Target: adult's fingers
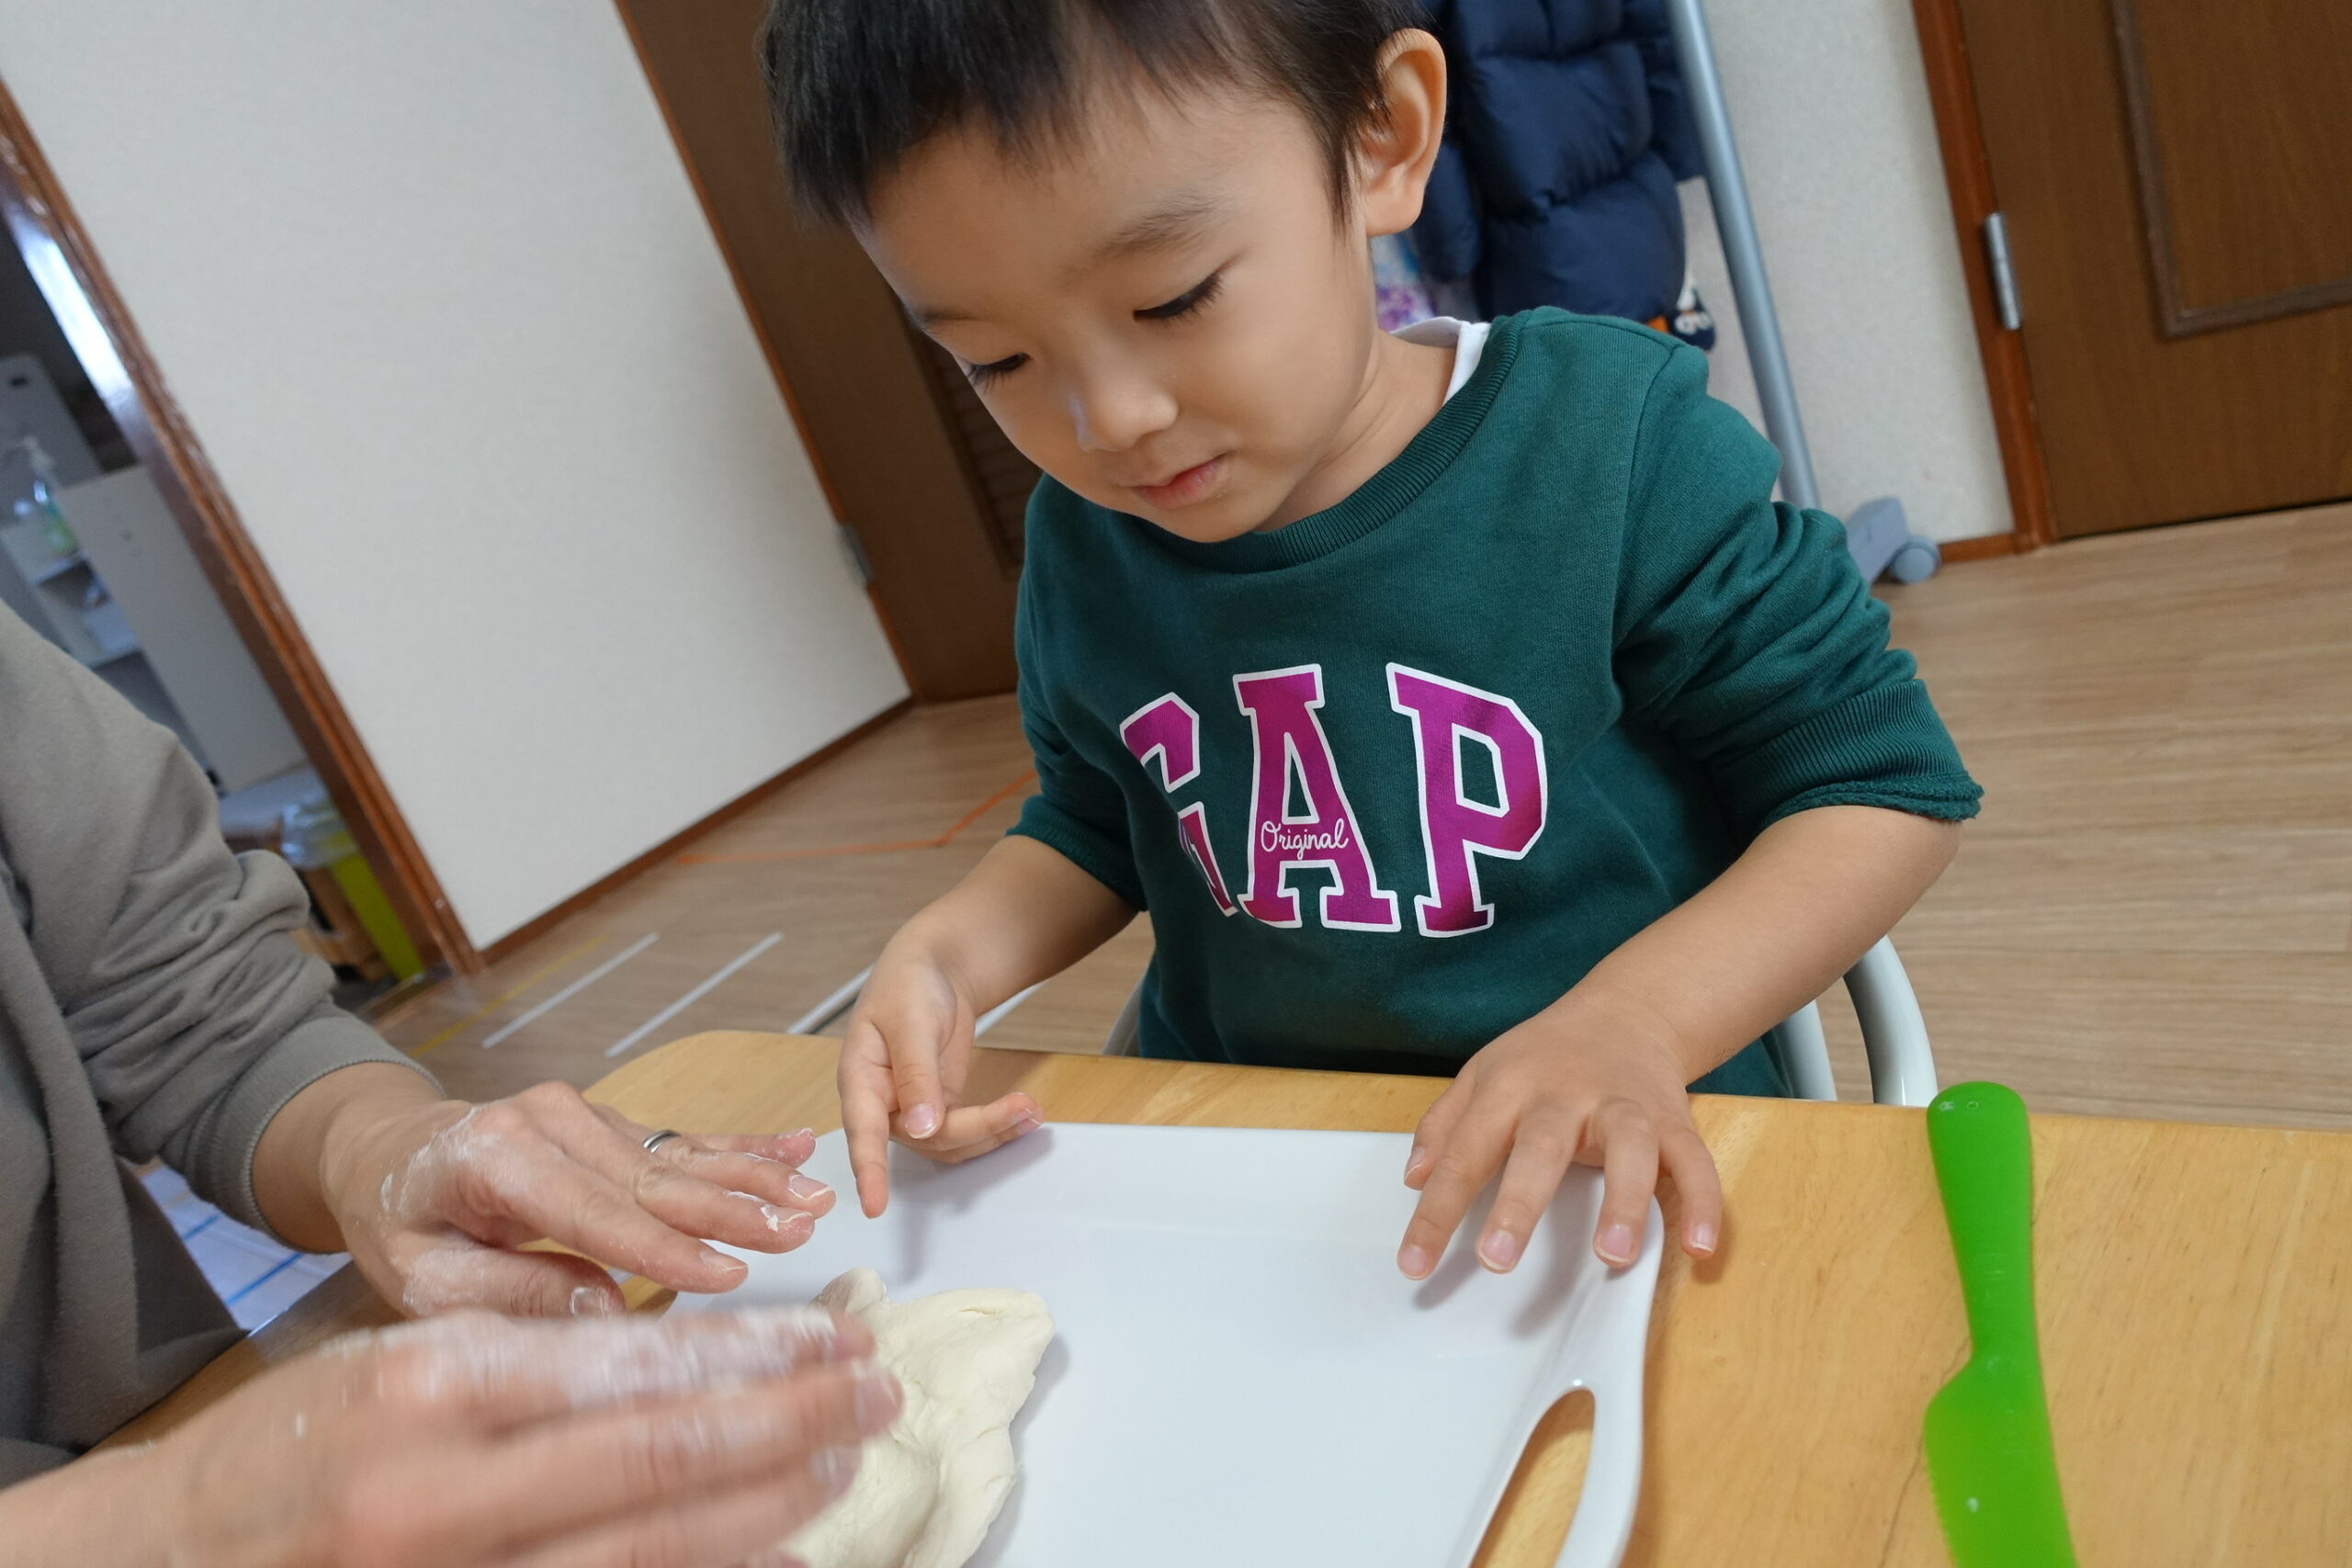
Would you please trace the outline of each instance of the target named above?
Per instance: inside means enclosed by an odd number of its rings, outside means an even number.
[[[1578,1130],[1566,1115],[1555,1115],[1521,1120],[1476,1252],[1480,1263],[1493,1272],[1509,1272],[1523,1256],[1532,1233],[1549,1206],[1576,1152]]]
[[[1593,1243],[1598,1257],[1614,1268],[1630,1264],[1638,1254],[1648,1209],[1658,1181],[1659,1146],[1648,1112],[1632,1100],[1607,1101],[1595,1111],[1587,1138],[1602,1155],[1604,1189]]]
[[[1405,1186],[1417,1190],[1423,1187],[1439,1151],[1447,1144],[1453,1131],[1476,1097],[1474,1068],[1466,1068],[1423,1115],[1416,1128],[1404,1175]]]
[[[856,1470],[855,1451],[836,1450],[782,1479],[768,1478],[705,1498],[645,1512],[501,1562],[507,1568],[728,1568],[773,1547],[778,1540],[797,1531],[846,1489]]]
[[[1397,1264],[1408,1279],[1424,1279],[1434,1269],[1467,1208],[1492,1178],[1510,1145],[1513,1125],[1508,1115],[1473,1105],[1451,1131],[1443,1146],[1436,1151],[1417,1208],[1407,1228]]]
[[[494,1435],[574,1412],[702,1393],[740,1390],[821,1366],[868,1358],[874,1342],[865,1327],[814,1307],[671,1314],[659,1320],[638,1316],[562,1323],[513,1321],[486,1312],[469,1312],[339,1339],[320,1353],[360,1374],[365,1389],[396,1407],[455,1412],[475,1429]]]
[[[831,1209],[835,1195],[827,1185],[799,1173],[797,1168],[813,1154],[815,1139],[811,1131],[781,1135],[754,1135],[682,1133],[661,1140],[651,1154],[690,1177],[729,1192],[747,1194],[760,1201],[820,1216]],[[643,1153],[646,1141],[652,1132],[608,1107],[590,1105],[591,1110],[615,1130],[628,1148]]]
[[[831,1187],[784,1164],[757,1156],[718,1149],[698,1136],[684,1134],[658,1145],[655,1156],[670,1161],[690,1177],[731,1194],[748,1198],[755,1202],[821,1217],[833,1208],[837,1197]]]
[[[1711,1255],[1715,1249],[1721,1230],[1724,1203],[1720,1177],[1710,1151],[1694,1129],[1684,1127],[1667,1129],[1660,1137],[1662,1157],[1679,1195],[1680,1238],[1685,1250],[1694,1258]]]
[[[878,1030],[861,1014],[851,1020],[836,1077],[854,1179],[866,1216],[878,1216],[887,1206],[888,1196],[888,1162],[891,1113],[896,1104],[894,1081],[889,1069],[888,1049]]]
[[[986,1106],[960,1107],[951,1111],[936,1135],[918,1145],[927,1156],[949,1163],[961,1162],[989,1152],[1044,1124],[1043,1113],[1032,1096],[1014,1091]]]
[[[763,1480],[786,1482],[823,1453],[855,1447],[890,1424],[901,1402],[896,1381],[874,1364],[816,1366],[775,1382],[707,1396],[666,1399],[539,1425],[493,1447],[472,1464],[449,1511],[458,1530],[470,1529],[474,1540],[514,1548],[544,1545],[594,1527]],[[466,1544],[462,1532],[450,1544]]]
[[[496,1146],[458,1162],[450,1181],[458,1211],[440,1217],[470,1230],[479,1219],[504,1221],[602,1262],[639,1272],[673,1289],[712,1292],[731,1288],[744,1278],[745,1267],[656,1215],[649,1205],[673,1197],[665,1191],[645,1201],[531,1125],[500,1129]],[[666,1173],[672,1183],[687,1180],[673,1170]],[[600,1133],[612,1137],[611,1131],[591,1116]]]
[[[429,1139],[387,1193],[395,1221],[413,1232],[450,1225],[497,1247],[544,1237],[602,1261],[633,1269],[674,1289],[718,1292],[741,1281],[745,1267],[656,1217],[618,1183],[588,1162],[595,1157],[609,1165],[628,1156],[612,1151],[625,1141],[569,1087],[550,1083],[475,1108]]]
[[[386,1293],[410,1316],[426,1316],[469,1307],[485,1308],[508,1316],[530,1318],[608,1317],[627,1312],[626,1300],[606,1271],[586,1258],[563,1253],[522,1251],[487,1246],[453,1230],[433,1235],[399,1237],[388,1258],[398,1273],[398,1288]]]
[[[821,1184],[797,1178],[782,1168],[743,1156],[716,1154],[682,1136],[666,1140],[654,1152],[644,1148],[645,1134],[627,1119],[590,1104],[567,1086],[549,1083],[524,1091],[512,1102],[527,1110],[535,1126],[560,1154],[588,1168],[630,1197],[642,1209],[679,1233],[762,1251],[781,1252],[801,1244],[813,1233],[815,1205],[806,1201],[781,1202],[710,1179],[685,1168],[692,1159],[707,1168],[723,1161],[773,1173],[772,1190],[780,1197],[788,1195],[791,1182],[797,1179],[812,1195],[831,1196]],[[673,1146],[689,1145],[673,1156]]]
[[[749,1155],[795,1168],[801,1166],[813,1155],[817,1141],[814,1130],[804,1128],[794,1132],[779,1134],[730,1134],[704,1133],[696,1134],[702,1142],[718,1150]]]

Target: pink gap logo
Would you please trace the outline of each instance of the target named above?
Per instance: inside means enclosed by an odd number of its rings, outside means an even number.
[[[1206,805],[1195,801],[1177,812],[1178,838],[1222,913],[1242,912],[1269,926],[1296,928],[1306,922],[1300,897],[1288,884],[1293,873],[1312,868],[1328,874],[1314,916],[1326,928],[1377,931],[1403,930],[1398,898],[1384,886],[1362,836],[1318,716],[1325,700],[1319,663],[1234,677],[1236,705],[1250,722],[1254,757],[1248,879],[1240,897],[1234,897],[1209,840]],[[1478,858],[1522,859],[1540,838],[1548,815],[1548,784],[1542,737],[1516,703],[1506,697],[1393,662],[1386,667],[1392,708],[1411,719],[1428,893],[1414,897],[1416,924],[1423,936],[1452,937],[1488,929],[1497,917],[1478,885]],[[1126,749],[1170,795],[1200,775],[1199,714],[1172,692],[1142,706],[1119,727]],[[1498,797],[1493,806],[1468,796],[1459,765],[1465,743],[1486,749]]]

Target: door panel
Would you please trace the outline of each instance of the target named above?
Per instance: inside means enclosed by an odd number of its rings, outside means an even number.
[[[2352,300],[2352,119],[2346,99],[2352,91],[2352,10],[2311,0],[2243,0],[2227,6],[2113,0],[2127,118],[2161,303],[2176,334]]]
[[[2058,533],[2064,536],[2306,504],[2352,496],[2352,10],[2333,0],[2245,0],[2229,6],[2147,0],[1961,0],[1960,8],[1996,200],[2005,214],[2022,306],[2024,344]]]
[[[1019,556],[1006,550],[997,512],[977,476],[1000,459],[986,445],[1003,441],[983,412],[979,426],[956,419],[933,383],[929,343],[917,337],[894,295],[847,233],[802,224],[793,211],[771,135],[754,43],[765,0],[617,0],[642,60],[840,519],[854,532],[874,574],[873,592],[910,682],[922,700],[937,701],[1012,690],[1015,677],[1011,637]]]

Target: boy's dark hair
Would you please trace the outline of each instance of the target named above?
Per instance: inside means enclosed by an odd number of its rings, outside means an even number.
[[[1088,66],[1106,59],[1131,65],[1148,84],[1164,90],[1238,83],[1290,101],[1304,112],[1326,149],[1337,206],[1348,200],[1350,147],[1356,133],[1384,114],[1377,58],[1388,37],[1422,20],[1419,0],[774,0],[759,40],[770,101],[792,189],[805,211],[832,221],[863,220],[874,185],[924,139],[968,121],[982,124],[1015,156],[1030,156],[1074,130]]]

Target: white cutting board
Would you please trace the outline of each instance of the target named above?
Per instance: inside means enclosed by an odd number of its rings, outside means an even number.
[[[1291,1568],[1303,1563],[1468,1565],[1535,1423],[1563,1393],[1584,1386],[1595,1395],[1594,1439],[1577,1516],[1558,1562],[1562,1568],[1615,1568],[1629,1536],[1638,1488],[1642,1365],[1663,1228],[1654,1204],[1638,1261],[1612,1272],[1590,1253],[1600,1186],[1597,1171],[1573,1170],[1517,1271],[1494,1277],[1475,1264],[1469,1224],[1437,1272],[1419,1286],[1398,1274],[1394,1259],[1415,1200],[1400,1180],[1410,1141],[1401,1134],[1056,1123],[975,1163],[944,1168],[894,1148],[892,1203],[876,1221],[857,1212],[841,1135],[821,1139],[807,1172],[838,1187],[843,1199],[806,1246],[785,1256],[747,1254],[748,1281],[724,1297],[680,1298],[678,1311],[806,1301],[848,1268],[875,1267],[896,1301],[960,1287],[1015,1287],[1040,1293],[1059,1327],[1015,1434],[1023,1480],[975,1563],[1007,1568]]]

